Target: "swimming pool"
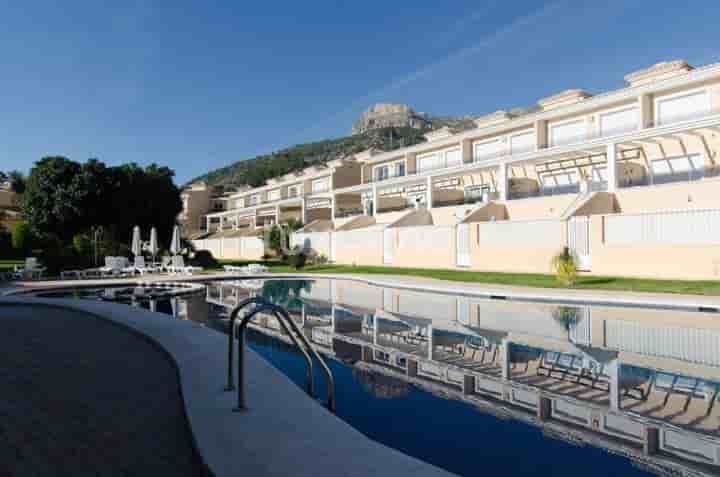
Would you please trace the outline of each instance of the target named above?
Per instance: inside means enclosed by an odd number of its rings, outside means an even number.
[[[463,476],[498,470],[510,475],[638,475],[679,473],[715,474],[720,456],[720,407],[716,407],[720,377],[720,330],[716,313],[495,300],[380,287],[344,280],[253,280],[208,283],[205,292],[173,298],[135,299],[132,304],[162,311],[181,319],[191,319],[225,331],[229,309],[246,297],[256,293],[288,308],[307,336],[329,359],[336,383],[337,416],[377,441]],[[279,326],[270,316],[260,316],[252,323],[249,345],[299,385],[304,385],[304,363],[278,330]],[[101,297],[104,291],[84,292],[85,298]],[[323,389],[320,375],[315,389]]]

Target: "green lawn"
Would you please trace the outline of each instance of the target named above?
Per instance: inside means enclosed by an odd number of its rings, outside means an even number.
[[[22,265],[24,262],[21,260],[16,260],[0,259],[0,272],[11,270],[17,265]]]
[[[399,268],[376,266],[356,266],[327,264],[306,266],[301,272],[305,273],[326,273],[345,274],[350,273],[423,277],[449,281],[524,286],[546,288],[564,288],[551,274],[529,274],[426,269],[416,268]],[[720,281],[709,281],[657,280],[615,277],[593,276],[580,276],[574,288],[577,289],[629,291],[655,293],[672,293],[720,296]],[[285,263],[276,261],[256,262],[234,261],[221,261],[222,264],[242,265],[246,263],[264,263],[274,272],[296,272]]]

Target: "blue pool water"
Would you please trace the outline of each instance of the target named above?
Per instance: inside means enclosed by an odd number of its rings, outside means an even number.
[[[337,415],[372,439],[462,476],[470,476],[498,472],[511,476],[562,476],[605,477],[611,475],[634,477],[650,475],[622,457],[613,455],[604,450],[589,446],[579,447],[563,441],[544,436],[541,430],[526,424],[481,413],[475,406],[450,399],[443,399],[397,379],[395,384],[401,389],[392,397],[376,397],[359,379],[353,368],[331,359],[329,363],[336,385]],[[298,353],[282,342],[256,333],[250,333],[248,342],[251,347],[302,388],[305,382],[305,366]],[[325,385],[323,377],[317,377],[314,388],[322,395]]]

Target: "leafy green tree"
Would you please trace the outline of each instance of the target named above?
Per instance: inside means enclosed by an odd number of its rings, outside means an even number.
[[[11,171],[7,176],[7,180],[9,180],[11,184],[11,187],[14,192],[18,194],[23,194],[25,190],[26,184],[26,180],[23,174],[19,171]]]
[[[179,190],[173,181],[174,172],[168,168],[153,164],[145,168],[133,163],[111,168],[95,158],[81,164],[62,157],[49,157],[41,160],[31,170],[21,202],[24,214],[33,230],[46,237],[67,243],[77,234],[85,233],[94,227],[101,226],[106,230],[104,241],[112,242],[129,243],[133,227],[138,224],[144,231],[153,226],[157,228],[160,241],[169,240],[176,217],[182,208]]]
[[[31,250],[33,243],[33,238],[31,228],[26,222],[22,221],[15,225],[12,231],[12,245],[16,252],[22,254],[27,254]]]
[[[42,158],[31,170],[21,202],[23,213],[30,227],[36,232],[46,236],[62,239],[69,239],[78,231],[83,229],[85,225],[84,209],[88,202],[87,198],[88,192],[83,183],[82,167],[77,163],[63,157],[58,156]]]

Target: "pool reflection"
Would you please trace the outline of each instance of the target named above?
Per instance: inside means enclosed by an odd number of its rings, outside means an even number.
[[[720,332],[716,314],[694,312],[594,306],[577,306],[482,299],[377,287],[349,281],[348,280],[215,282],[208,286],[206,300],[226,310],[248,296],[260,294],[288,308],[293,318],[322,352],[354,365],[360,383],[379,397],[403,396],[409,384],[537,425],[557,437],[582,440],[627,456],[643,465],[668,471],[714,473],[720,463],[720,406],[716,406],[720,379]],[[250,325],[261,332],[284,340],[276,319],[263,314]]]

